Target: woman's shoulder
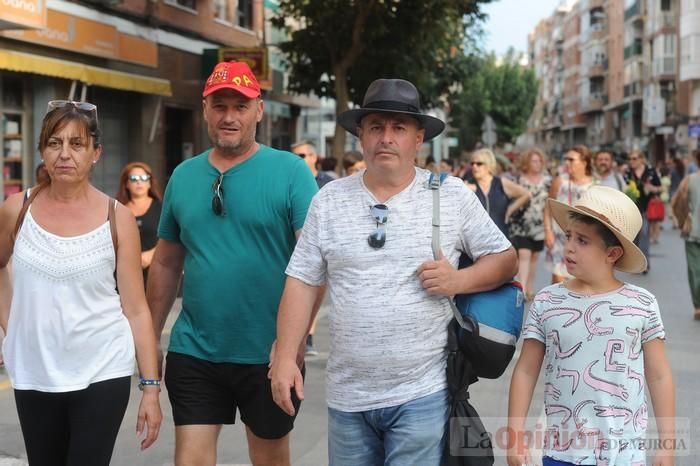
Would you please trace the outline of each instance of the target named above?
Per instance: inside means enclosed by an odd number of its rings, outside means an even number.
[[[27,190],[10,195],[0,206],[0,224],[4,226],[11,225],[14,227],[15,223],[25,201],[25,197],[27,194]]]

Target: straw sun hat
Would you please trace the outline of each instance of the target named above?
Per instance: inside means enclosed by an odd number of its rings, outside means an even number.
[[[562,229],[566,229],[570,222],[569,213],[574,212],[591,217],[599,221],[611,231],[620,242],[624,250],[624,254],[615,264],[615,268],[621,271],[631,273],[640,273],[647,269],[647,260],[643,253],[633,242],[642,225],[642,217],[636,205],[627,195],[620,191],[612,188],[596,185],[586,191],[573,206],[551,199],[547,201],[553,217]]]

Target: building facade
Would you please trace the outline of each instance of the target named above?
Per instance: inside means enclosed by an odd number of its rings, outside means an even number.
[[[679,31],[680,55],[679,78],[682,84],[681,91],[683,95],[682,103],[688,107],[681,106],[681,111],[690,116],[689,123],[697,128],[700,123],[700,0],[680,0],[680,18]],[[692,133],[697,134],[700,130],[696,130]]]
[[[5,196],[32,185],[35,181],[33,171],[40,158],[36,150],[39,132],[48,101],[55,99],[84,100],[96,104],[103,133],[103,155],[93,174],[94,184],[113,196],[117,191],[119,174],[125,163],[138,160],[149,163],[163,183],[180,162],[206,149],[210,145],[202,115],[201,91],[205,80],[223,50],[248,50],[265,49],[266,18],[275,1],[251,0],[91,0],[82,2],[61,0],[25,0],[21,2],[3,2],[0,25],[0,144],[3,148],[1,187]],[[283,71],[273,63],[267,76],[259,76],[264,85],[266,115],[258,130],[262,142],[283,147],[288,146],[295,131],[295,115],[299,114],[297,101],[283,92]]]
[[[693,100],[700,92],[700,0],[580,0],[573,3],[565,2],[548,18],[543,20],[529,36],[530,57],[541,85],[540,92],[529,130],[534,141],[557,155],[574,143],[584,143],[595,149],[606,148],[620,154],[636,148],[644,150],[655,160],[664,160],[676,154],[685,155],[697,145],[697,138],[689,136],[700,112]],[[564,29],[564,109],[560,127],[556,112],[547,114],[543,123],[543,109],[554,106],[559,99],[548,90],[556,89],[561,79],[556,74],[540,72],[546,68],[545,61],[557,63],[556,57],[538,50],[544,48],[555,49],[562,39],[556,29],[560,23]],[[572,97],[574,79],[577,83],[575,106]],[[571,50],[575,42],[577,50]]]

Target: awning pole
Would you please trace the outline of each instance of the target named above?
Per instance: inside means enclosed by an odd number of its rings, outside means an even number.
[[[149,144],[153,143],[157,126],[159,120],[162,103],[162,97],[158,97],[155,110],[151,128],[149,136],[149,141],[148,139]]]
[[[74,96],[76,91],[77,81],[75,80],[73,80],[71,84],[70,92],[69,93],[68,100],[74,100]]]
[[[81,98],[80,100],[81,102],[85,102],[88,85],[84,83],[82,85]]]

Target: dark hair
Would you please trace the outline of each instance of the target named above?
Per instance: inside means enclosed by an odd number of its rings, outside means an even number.
[[[143,162],[131,162],[125,166],[120,175],[119,183],[119,187],[117,195],[117,199],[120,203],[125,204],[131,200],[131,194],[127,188],[128,177],[131,170],[135,168],[140,168],[146,172],[151,177],[150,182],[150,187],[148,193],[149,197],[162,201],[162,195],[160,187],[156,179],[153,175],[151,167],[147,164]]]
[[[696,162],[696,163],[700,164],[700,149],[696,149],[698,150],[695,150],[694,155]]]
[[[448,158],[444,158],[446,159],[441,159],[441,163],[444,163],[448,165],[449,167],[454,168],[454,164],[452,160]]]
[[[49,138],[62,129],[69,123],[74,121],[78,123],[86,139],[92,139],[93,148],[98,148],[101,144],[101,132],[95,112],[95,118],[91,114],[81,110],[73,105],[65,105],[65,106],[53,109],[44,116],[40,133],[38,147],[39,152],[43,152],[47,147]]]
[[[592,169],[592,164],[591,153],[587,146],[581,144],[572,146],[569,150],[575,152],[579,154],[580,158],[586,165],[585,171],[586,175],[591,176],[593,172]]]
[[[578,222],[595,227],[595,229],[604,242],[606,248],[618,246],[623,246],[619,240],[612,232],[612,231],[601,222],[593,217],[576,212],[569,212],[569,220],[573,222]]]
[[[614,153],[612,151],[604,149],[603,149],[596,152],[594,157],[593,158],[595,161],[599,155],[604,154],[609,154],[611,158],[612,162],[616,160]]]
[[[349,151],[344,154],[342,161],[343,167],[346,171],[347,170],[358,162],[363,160],[363,154],[358,151]]]
[[[336,169],[338,160],[333,157],[327,157],[323,159],[322,159],[320,164],[323,171],[333,171]]]

